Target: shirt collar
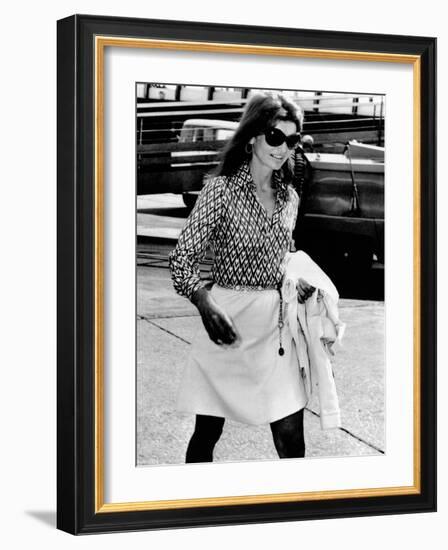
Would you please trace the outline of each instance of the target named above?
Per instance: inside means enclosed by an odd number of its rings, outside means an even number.
[[[241,187],[250,187],[255,193],[256,189],[250,170],[250,166],[248,161],[245,161],[236,173],[232,177],[234,182]],[[288,199],[289,196],[287,186],[282,178],[281,171],[279,170],[273,172],[274,187],[277,191],[277,199],[281,203],[285,203]]]

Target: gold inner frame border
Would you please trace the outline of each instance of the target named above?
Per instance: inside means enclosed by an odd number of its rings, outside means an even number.
[[[421,494],[421,425],[420,421],[421,403],[421,340],[420,335],[421,297],[420,293],[421,267],[421,122],[421,57],[416,55],[393,54],[377,52],[362,52],[339,50],[312,49],[187,41],[126,38],[110,36],[96,36],[94,45],[95,65],[95,227],[95,275],[94,279],[95,309],[94,316],[95,335],[94,360],[95,459],[94,476],[95,494],[94,503],[95,513],[103,513],[190,508],[216,506],[308,501]],[[375,62],[405,63],[413,65],[413,227],[413,249],[414,253],[413,276],[413,334],[414,338],[413,357],[413,377],[414,475],[413,485],[405,486],[307,492],[252,495],[170,500],[112,503],[104,503],[104,279],[104,55],[106,47],[161,49],[199,52],[245,54]]]

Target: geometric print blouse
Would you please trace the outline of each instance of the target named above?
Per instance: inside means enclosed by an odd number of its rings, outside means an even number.
[[[194,207],[169,258],[172,280],[176,292],[190,299],[195,291],[205,283],[200,278],[199,263],[203,258],[208,247],[212,248],[214,255],[211,277],[214,282],[221,286],[238,290],[251,289],[259,290],[276,288],[280,285],[284,269],[285,254],[290,250],[293,230],[296,222],[299,200],[298,195],[292,187],[284,184],[278,172],[274,172],[274,184],[277,192],[274,211],[271,219],[267,216],[267,211],[256,196],[254,183],[250,171],[249,165],[246,161],[233,176],[221,176],[209,179],[201,191]]]

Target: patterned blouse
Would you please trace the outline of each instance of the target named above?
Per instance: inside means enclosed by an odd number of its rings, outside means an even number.
[[[170,266],[174,289],[180,294],[190,298],[197,289],[206,283],[199,278],[199,262],[204,256],[209,244],[214,252],[213,265],[211,275],[213,281],[221,286],[238,290],[251,289],[259,290],[277,288],[281,282],[284,266],[284,258],[291,245],[291,237],[296,221],[299,199],[297,194],[292,187],[284,184],[278,172],[274,172],[274,183],[277,191],[275,206],[272,218],[269,217],[265,208],[258,199],[248,163],[244,163],[232,177],[220,176],[209,180],[204,187],[181,233],[176,247],[170,255]]]

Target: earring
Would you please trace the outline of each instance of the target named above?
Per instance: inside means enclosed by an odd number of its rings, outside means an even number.
[[[251,155],[253,150],[253,146],[252,144],[248,142],[245,147],[245,152],[249,155]]]

